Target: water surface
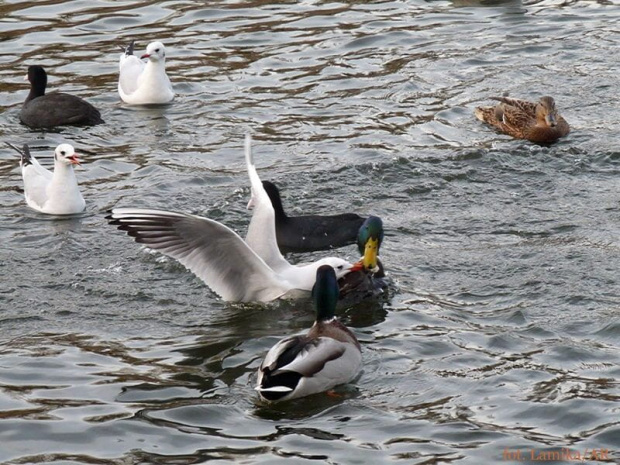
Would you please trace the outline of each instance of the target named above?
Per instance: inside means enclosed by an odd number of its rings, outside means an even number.
[[[618,106],[616,102],[620,7],[607,1],[520,1],[302,2],[96,1],[4,2],[0,7],[0,140],[20,145],[27,142],[47,167],[55,145],[70,141],[86,160],[77,173],[87,204],[86,213],[67,220],[41,215],[25,207],[17,156],[9,147],[0,145],[0,335],[0,462],[7,463],[340,463],[529,463],[533,453],[610,451],[601,461],[619,461],[620,286]],[[245,305],[224,303],[181,265],[145,250],[105,223],[105,211],[115,206],[144,206],[191,212],[214,218],[243,233],[248,223],[249,186],[243,159],[243,135],[250,130],[255,138],[255,157],[261,177],[278,183],[290,214],[352,211],[382,216],[387,230],[381,256],[396,286],[386,305],[363,305],[339,313],[363,344],[364,370],[356,381],[338,389],[339,397],[320,395],[272,407],[259,403],[254,392],[255,372],[265,352],[281,337],[308,329],[314,319],[308,304]],[[540,146],[499,135],[472,117],[474,107],[505,93],[531,99],[550,93],[572,127],[571,135],[552,146]],[[18,123],[19,108],[28,91],[22,77],[34,62],[47,68],[50,87],[82,96],[101,109],[106,125],[34,132]],[[119,47],[134,39],[140,51],[153,39],[167,45],[167,69],[178,96],[173,105],[150,110],[121,105],[116,90]],[[354,246],[333,253],[356,260]],[[317,253],[288,257],[296,262],[326,255]]]

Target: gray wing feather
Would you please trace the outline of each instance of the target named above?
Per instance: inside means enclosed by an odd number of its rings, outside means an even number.
[[[271,349],[266,357],[263,365],[268,366],[276,362],[278,358],[282,356],[286,350],[293,350],[292,344],[302,344],[301,349],[297,348],[298,352],[295,358],[289,363],[280,367],[273,372],[274,375],[285,371],[291,371],[299,373],[305,377],[310,377],[322,371],[326,363],[340,357],[345,353],[346,347],[345,343],[326,337],[320,337],[316,339],[309,340],[297,337],[284,340]]]
[[[193,215],[156,210],[121,208],[112,210],[108,218],[112,224],[125,231],[138,242],[177,260],[202,280],[226,301],[268,301],[278,298],[290,290],[290,285],[266,265],[235,232],[218,222]]]

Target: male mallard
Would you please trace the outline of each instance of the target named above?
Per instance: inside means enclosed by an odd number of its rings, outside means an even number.
[[[364,221],[359,229],[357,239],[358,249],[363,258],[358,262],[357,267],[354,265],[354,270],[360,267],[375,274],[380,273],[384,277],[384,270],[378,258],[379,252],[384,236],[383,224],[381,219],[375,216],[371,216]]]
[[[501,102],[494,107],[479,107],[475,108],[475,114],[478,119],[494,126],[503,132],[516,138],[525,139],[542,144],[555,142],[558,138],[568,135],[570,127],[564,118],[558,114],[553,97],[544,96],[536,103],[504,97],[490,97]]]
[[[312,294],[316,313],[316,320],[309,332],[305,335],[298,335],[281,340],[269,351],[258,370],[257,390],[261,399],[272,402],[287,400],[322,392],[350,381],[357,375],[361,364],[361,347],[355,336],[348,328],[338,321],[334,315],[339,293],[338,284],[334,269],[327,265],[317,268],[316,279]]]
[[[357,243],[359,252],[363,256],[358,262],[354,264],[350,271],[338,280],[340,288],[340,299],[345,301],[345,305],[350,305],[366,299],[380,296],[386,291],[387,285],[383,266],[378,256],[384,236],[383,224],[381,218],[374,216],[369,216],[359,229]]]
[[[276,185],[268,181],[263,181],[263,186],[269,197],[275,211],[277,244],[282,253],[295,252],[307,252],[341,247],[355,242],[358,231],[365,219],[354,213],[348,213],[333,215],[316,215],[288,216],[284,210],[279,191]]]

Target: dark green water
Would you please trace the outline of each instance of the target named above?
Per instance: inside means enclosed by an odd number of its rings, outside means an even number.
[[[36,153],[48,167],[54,146],[70,141],[86,162],[77,172],[88,210],[77,219],[57,220],[26,208],[16,153],[0,144],[0,463],[331,463],[336,464],[535,463],[536,454],[550,454],[544,463],[565,463],[577,453],[615,464],[620,458],[620,278],[620,170],[618,88],[620,6],[606,1],[325,3],[321,2],[129,2],[5,2],[0,4],[0,141],[37,146]],[[253,388],[260,359],[279,338],[308,329],[314,317],[306,304],[226,305],[179,264],[146,251],[104,222],[105,211],[114,206],[145,206],[192,212],[216,219],[243,233],[248,223],[249,184],[243,158],[243,134],[254,133],[255,156],[260,176],[280,184],[290,214],[350,212],[381,215],[388,231],[380,254],[397,288],[385,306],[364,305],[339,314],[363,344],[363,371],[356,381],[339,389],[341,397],[316,396],[272,407],[259,404]],[[574,131],[551,148],[503,137],[473,118],[473,108],[502,93],[533,99],[550,93]],[[83,96],[100,108],[106,125],[38,133],[18,124],[18,111],[28,91],[23,77],[29,64],[45,65],[53,88]],[[119,47],[133,38],[142,51],[149,41],[162,40],[167,48],[167,70],[178,96],[172,107],[144,110],[121,105],[116,90]],[[357,259],[352,247],[337,251],[346,259]],[[318,253],[290,257],[294,262],[326,255]]]

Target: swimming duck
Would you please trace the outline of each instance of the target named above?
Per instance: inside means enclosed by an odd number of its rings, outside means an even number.
[[[139,58],[133,54],[134,50],[133,40],[120,57],[119,64],[119,74],[118,91],[121,98],[125,103],[137,105],[162,104],[171,102],[175,95],[165,69],[165,46],[160,42],[153,42],[148,45],[145,53]],[[140,60],[145,58],[149,60],[145,63]]]
[[[519,139],[526,139],[532,142],[544,144],[555,142],[559,138],[567,135],[570,131],[570,127],[564,118],[558,114],[553,97],[541,97],[537,103],[504,97],[490,97],[501,102],[494,107],[477,107],[474,114],[478,119],[494,126],[502,132]]]
[[[106,217],[111,224],[126,232],[138,242],[177,260],[201,279],[216,293],[228,301],[250,302],[254,301],[267,302],[280,298],[297,298],[310,291],[315,283],[317,269],[323,265],[331,265],[336,271],[338,279],[348,273],[352,265],[345,260],[335,257],[328,257],[308,264],[292,265],[283,258],[277,247],[275,235],[275,225],[273,208],[263,189],[253,164],[251,152],[251,141],[248,135],[245,146],[247,167],[252,180],[253,198],[256,204],[245,242],[238,234],[217,221],[189,214],[157,210],[129,208],[116,208]]]
[[[294,336],[282,340],[270,349],[258,370],[258,376],[256,389],[261,399],[269,402],[284,401],[326,391],[338,385],[350,382],[358,374],[361,363],[361,347],[354,334],[334,316],[339,293],[337,278],[333,268],[325,265],[318,268],[316,272],[316,283],[312,292],[314,305],[316,312],[316,321],[307,334]]]
[[[24,145],[22,150],[9,144],[22,155],[20,163],[23,177],[25,198],[28,206],[42,213],[61,215],[80,213],[85,209],[85,202],[79,189],[73,167],[80,164],[78,155],[70,144],[59,144],[54,153],[54,169],[53,173],[40,165],[38,161],[31,155],[28,145]]]
[[[104,122],[101,118],[100,112],[92,105],[79,97],[69,94],[57,92],[45,93],[47,84],[47,74],[43,67],[38,65],[33,65],[28,67],[28,73],[26,77],[30,82],[31,88],[19,114],[20,122],[32,128],[47,128],[65,125],[96,125]]]
[[[362,256],[361,260],[354,264],[349,273],[339,278],[340,298],[346,305],[352,305],[366,299],[379,297],[386,292],[388,285],[384,278],[386,277],[384,268],[378,256],[384,236],[383,224],[381,219],[375,216],[371,216],[364,221],[359,230],[357,243],[359,252]]]
[[[276,233],[278,247],[282,253],[297,252],[307,252],[341,247],[355,242],[358,231],[365,219],[357,214],[349,213],[334,215],[309,215],[290,217],[285,213],[279,191],[276,185],[269,181],[263,181],[263,186],[269,197],[275,211]]]

